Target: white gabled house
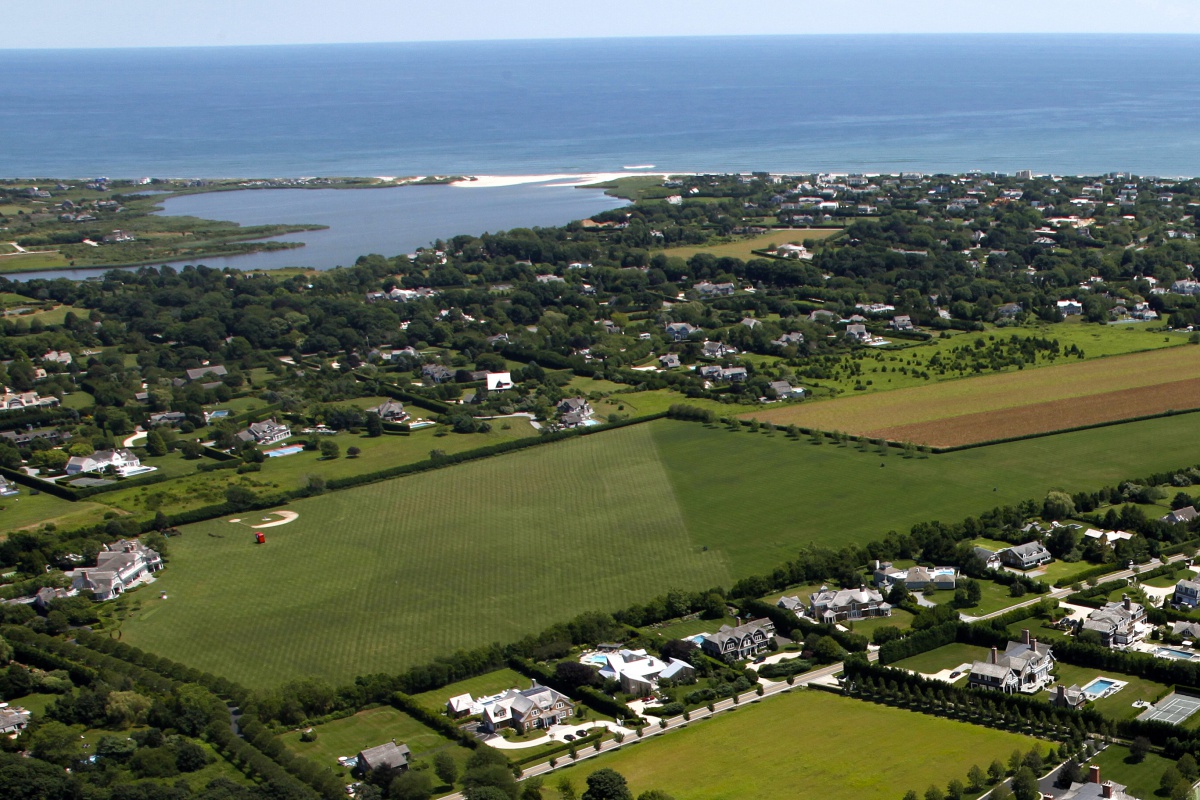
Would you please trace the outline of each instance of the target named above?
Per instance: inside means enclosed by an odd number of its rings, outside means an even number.
[[[135,540],[123,540],[97,554],[96,567],[76,569],[65,573],[72,581],[72,590],[90,592],[95,600],[104,601],[117,597],[133,585],[162,569],[163,561],[159,553]]]
[[[121,478],[153,471],[157,468],[142,465],[139,458],[127,449],[97,451],[88,456],[71,457],[67,462],[66,471],[67,475],[76,475],[84,473],[102,473],[110,468]]]

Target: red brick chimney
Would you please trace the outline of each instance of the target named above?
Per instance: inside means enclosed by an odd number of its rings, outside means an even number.
[[[1021,640],[1023,644],[1029,645],[1031,640],[1030,633],[1030,629],[1022,629],[1022,638]]]
[[[1132,602],[1130,598],[1127,594],[1123,594],[1122,599],[1123,605],[1126,611],[1131,610]]]
[[[990,659],[989,663],[994,664],[998,664],[998,648],[995,647],[991,648]]]
[[[1113,783],[1111,781],[1107,781],[1102,784],[1102,798],[1112,798],[1114,789]]]
[[[1100,784],[1100,765],[1092,765],[1090,768],[1088,782]]]

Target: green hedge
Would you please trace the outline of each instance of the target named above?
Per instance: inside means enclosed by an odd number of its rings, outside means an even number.
[[[886,665],[929,651],[956,641],[960,623],[952,621],[924,630],[918,631],[906,637],[890,641],[881,646],[879,652],[879,663]]]

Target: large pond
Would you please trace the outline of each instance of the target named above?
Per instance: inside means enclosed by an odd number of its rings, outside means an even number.
[[[360,255],[375,253],[390,257],[460,234],[478,234],[521,227],[556,226],[625,205],[625,201],[604,194],[601,190],[583,189],[553,181],[501,186],[412,186],[372,189],[291,189],[230,191],[182,196],[166,200],[161,214],[233,221],[243,225],[312,223],[330,226],[326,229],[276,237],[278,241],[304,242],[302,248],[218,258],[194,259],[184,263],[199,263],[216,268],[251,269],[297,267],[324,269],[352,265]],[[102,274],[102,269],[65,269],[7,275],[17,280],[64,277],[80,280]]]

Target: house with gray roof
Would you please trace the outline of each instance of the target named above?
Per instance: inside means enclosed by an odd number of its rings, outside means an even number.
[[[891,615],[892,606],[885,601],[881,592],[873,588],[863,586],[855,589],[832,590],[823,585],[820,590],[811,595],[809,614],[816,621],[829,624],[850,620],[887,616]]]
[[[1172,598],[1172,604],[1181,608],[1193,609],[1200,605],[1200,582],[1193,580],[1184,579],[1179,581],[1175,586]]]
[[[1133,602],[1128,595],[1123,595],[1121,602],[1111,602],[1089,613],[1079,630],[1092,630],[1099,633],[1104,647],[1123,647],[1139,639],[1146,633],[1147,627],[1144,623],[1146,616],[1145,609],[1141,604]]]
[[[772,345],[781,349],[793,345],[798,346],[804,343],[805,339],[803,333],[797,332],[790,332],[782,335],[777,339],[771,341]]]
[[[800,399],[804,397],[806,391],[801,387],[793,387],[789,381],[780,381],[774,381],[769,384],[770,388],[774,391],[777,398],[781,400],[792,399]]]
[[[700,328],[685,322],[676,322],[674,323],[666,323],[665,328],[666,334],[674,341],[678,342],[687,340],[692,334],[700,331]]]
[[[411,756],[410,749],[404,743],[399,744],[393,741],[358,752],[357,758],[357,770],[364,776],[379,770],[391,770],[402,771],[407,770]]]
[[[7,497],[19,495],[19,491],[16,484],[3,476],[0,476],[0,497]]]
[[[858,342],[865,342],[871,340],[871,335],[863,324],[849,324],[845,330],[845,336],[848,338]]]
[[[1174,510],[1168,514],[1159,519],[1170,524],[1189,523],[1193,521],[1200,515],[1194,507],[1190,505],[1179,509]]]
[[[180,424],[187,418],[185,412],[171,411],[149,415],[148,420],[148,424],[156,426],[161,425],[174,426]]]
[[[435,384],[439,384],[447,382],[453,379],[454,372],[443,365],[437,364],[427,364],[422,367],[422,374],[423,378]]]
[[[748,377],[748,370],[744,367],[736,366],[721,369],[721,379],[730,382],[744,382]]]
[[[1195,641],[1200,640],[1200,622],[1188,621],[1176,621],[1172,623],[1172,633],[1181,637]]]
[[[777,603],[778,607],[791,611],[799,617],[804,616],[807,610],[806,604],[797,596],[783,596]]]
[[[502,728],[510,727],[521,733],[531,730],[544,729],[566,721],[574,715],[574,703],[569,697],[549,687],[541,686],[535,681],[529,690],[510,689],[483,705],[481,728],[485,731],[492,734]]]
[[[1053,560],[1052,554],[1039,542],[1035,541],[1003,549],[998,554],[1003,564],[1012,567],[1025,570],[1035,568]]]
[[[982,561],[987,569],[999,569],[1002,564],[999,554],[987,548],[980,546],[974,546],[973,551],[974,555]]]
[[[402,423],[408,420],[410,416],[401,402],[393,400],[388,400],[380,405],[369,410],[374,412],[380,417],[381,421],[392,423]]]
[[[890,562],[881,562],[876,559],[873,577],[874,584],[881,589],[889,588],[897,583],[903,583],[907,589],[919,591],[931,585],[938,589],[955,589],[958,570],[953,567],[928,567],[917,565],[905,569],[897,568]]]
[[[1066,792],[1058,795],[1056,800],[1138,800],[1134,796],[1128,793],[1126,786],[1112,781],[1101,781],[1101,766],[1092,764],[1090,767],[1087,781],[1072,783]]]
[[[1019,692],[1032,694],[1040,691],[1055,680],[1051,673],[1054,663],[1051,646],[1038,641],[1030,635],[1030,630],[1024,629],[1021,642],[1009,642],[1004,653],[1000,655],[998,648],[992,647],[988,660],[973,663],[968,680],[968,686],[1011,693]]]
[[[671,369],[681,367],[681,362],[677,354],[669,353],[659,357],[658,361],[661,369]]]
[[[95,567],[77,569],[64,573],[72,582],[72,589],[77,592],[90,592],[95,600],[104,601],[115,598],[131,586],[163,568],[163,561],[159,553],[135,540],[124,540],[107,547],[97,555]]]
[[[1051,696],[1051,704],[1057,708],[1076,709],[1080,709],[1087,701],[1087,697],[1076,683],[1068,687],[1059,684]]]
[[[208,376],[220,378],[228,374],[226,367],[222,365],[210,365],[186,370],[187,381],[195,381]]]
[[[7,734],[14,734],[20,731],[24,730],[32,716],[31,712],[21,707],[10,708],[0,708],[0,735]]]
[[[705,636],[700,643],[702,652],[712,657],[731,663],[748,659],[768,650],[775,637],[775,627],[769,618],[760,618],[735,627],[723,625],[717,633]]]
[[[244,442],[250,442],[260,445],[271,445],[289,437],[291,433],[290,428],[277,422],[274,418],[258,422],[252,423],[246,428],[236,434],[236,438]]]

